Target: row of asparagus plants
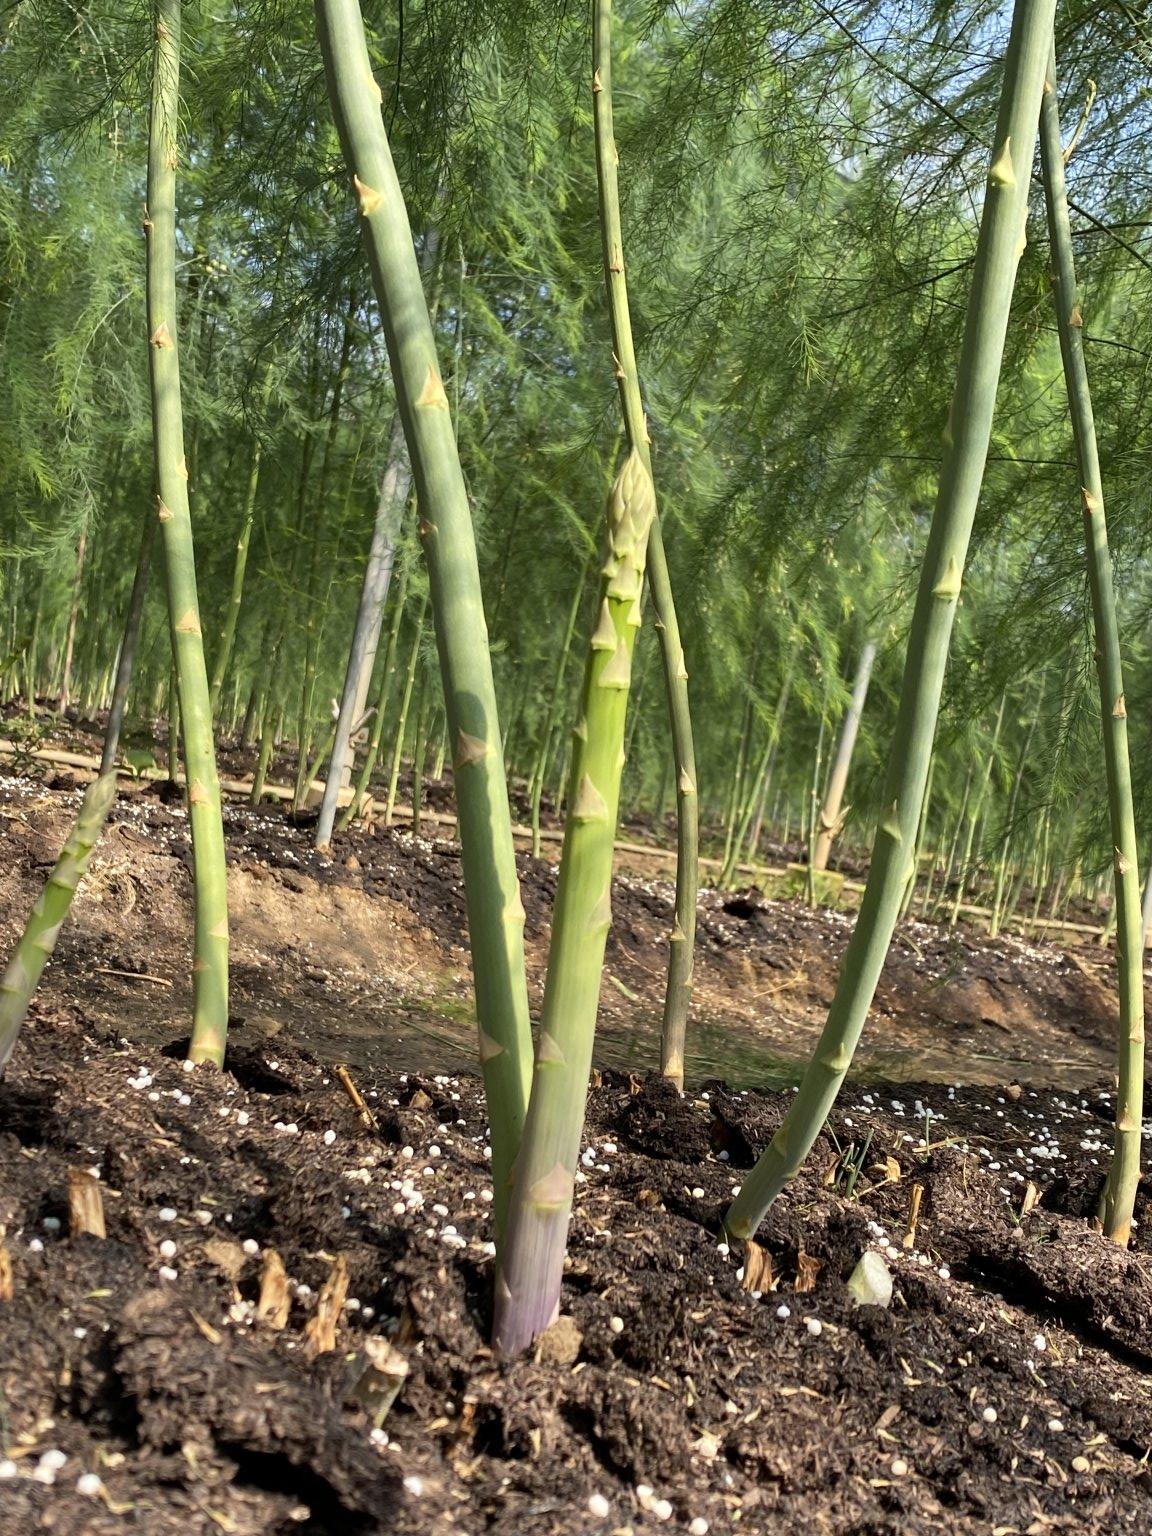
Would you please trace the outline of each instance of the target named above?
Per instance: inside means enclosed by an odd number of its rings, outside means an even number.
[[[534,1045],[529,1016],[520,903],[505,764],[468,496],[415,241],[390,149],[357,0],[316,0],[316,19],[333,117],[359,215],[398,408],[388,466],[400,465],[399,432],[411,466],[444,699],[444,726],[456,787],[482,1070],[490,1114],[498,1249],[494,1342],[507,1355],[524,1350],[558,1312],[603,965],[634,653],[649,581],[667,690],[678,810],[678,875],[663,1028],[661,1071],[682,1087],[696,900],[697,794],[684,660],[668,580],[629,306],[613,126],[610,0],[593,0],[591,83],[604,274],[625,443],[608,499],[595,611],[568,765],[567,814],[542,1015]],[[936,501],[921,571],[866,889],[827,1022],[788,1114],[724,1218],[731,1239],[748,1240],[814,1145],[853,1059],[898,917],[909,908],[927,824],[934,741],[949,648],[986,462],[1039,131],[1059,334],[1081,482],[1114,856],[1121,1009],[1116,1147],[1099,1219],[1110,1238],[1127,1242],[1139,1169],[1143,1027],[1140,894],[1117,616],[1072,254],[1053,55],[1054,0],[1016,0]],[[149,351],[156,486],[195,865],[194,1060],[223,1061],[227,1020],[227,901],[212,718],[236,627],[227,632],[210,688],[199,619],[185,457],[176,328],[176,182],[181,13],[179,0],[159,0],[155,39],[146,218]],[[325,747],[333,750],[318,842],[330,839],[354,728],[361,722],[408,490],[399,468],[384,483],[340,707]],[[98,782],[4,983],[3,1062],[111,799],[112,776]],[[824,710],[806,818],[810,880],[829,860],[876,649],[865,642],[822,796]],[[731,878],[743,849],[758,842],[787,693],[787,675],[766,745],[753,753],[754,709],[748,696],[730,797],[724,871]],[[969,775],[946,862],[966,875],[989,777]],[[297,800],[307,784],[318,637],[311,639],[299,700]],[[531,790],[538,815],[566,658],[581,607],[575,595]],[[391,808],[419,665],[423,604],[408,657],[388,795]],[[430,694],[420,689],[415,736],[416,815],[427,743],[440,733]],[[233,590],[237,609],[261,461],[255,456]],[[290,707],[266,689],[261,766],[266,771],[271,720]],[[355,301],[351,299],[329,421],[337,419]],[[395,603],[383,687],[393,678],[403,603]],[[324,583],[314,540],[306,580],[314,592]],[[998,874],[994,923],[1011,903]],[[1046,831],[1035,854],[1038,870],[1047,860]],[[380,697],[369,760],[379,749]]]

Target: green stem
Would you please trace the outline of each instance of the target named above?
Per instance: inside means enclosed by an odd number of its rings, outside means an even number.
[[[339,794],[351,773],[351,737],[360,723],[374,662],[411,477],[403,453],[403,432],[396,414],[389,436],[388,460],[382,479],[371,541],[346,668],[331,761],[317,823],[315,847],[323,850],[330,844]]]
[[[1032,744],[1038,725],[1046,687],[1046,677],[1042,675],[1040,690],[1035,709],[1028,727],[1017,763],[1005,818],[1005,831],[999,852],[988,936],[996,937],[1001,929],[1006,884],[1010,867],[1009,853],[1013,845],[1017,807],[1025,775],[1031,759]]]
[[[933,756],[929,762],[928,772],[923,795],[921,809],[911,861],[911,873],[905,889],[899,912],[900,920],[906,919],[911,907],[922,860],[922,852],[925,846],[928,822],[931,806],[935,761]]]
[[[543,789],[551,752],[558,706],[591,558],[583,562],[568,614],[563,637],[557,659],[542,726],[536,758],[530,779],[532,853],[534,858],[540,858],[540,814]]]
[[[416,617],[414,634],[407,668],[394,741],[384,815],[385,825],[391,826],[395,807],[406,729],[418,666],[427,604],[427,595],[422,598]]]
[[[953,621],[986,460],[1017,264],[1023,249],[1029,182],[1055,0],[1017,0],[1005,64],[1004,80],[970,290],[956,384],[945,437],[938,495],[921,572],[882,803],[888,807],[878,826],[866,890],[825,1027],[785,1120],[743,1185],[726,1218],[728,1232],[737,1240],[750,1238],[780,1191],[799,1169],[815,1141],[842,1084],[873,999],[908,879],[932,750]]]
[[[189,1059],[223,1064],[228,1024],[228,918],[225,849],[206,666],[199,611],[184,448],[177,339],[176,258],[176,180],[182,0],[158,0],[148,155],[146,234],[147,252],[147,302],[155,475],[165,560],[172,641],[177,672],[194,866],[195,909],[194,1010]]]
[[[85,794],[72,829],[57,862],[33,910],[0,984],[0,1078],[7,1067],[38,981],[54,948],[78,886],[116,795],[116,774],[113,770],[96,779]]]
[[[733,771],[727,807],[724,817],[725,840],[721,857],[721,868],[717,884],[722,889],[728,888],[732,882],[739,853],[738,827],[741,821],[744,805],[744,789],[755,716],[754,701],[750,695],[746,701],[741,730],[734,759]]]
[[[388,698],[391,690],[399,632],[406,600],[409,569],[406,561],[401,570],[393,614],[386,645],[385,657],[381,674],[369,742],[364,762],[356,784],[352,800],[338,823],[338,831],[346,830],[358,815],[378,759]]]
[[[509,1182],[522,1131],[532,1071],[532,1050],[523,939],[524,911],[519,892],[501,738],[470,507],[408,217],[381,114],[381,92],[373,76],[358,0],[316,0],[316,13],[330,99],[344,157],[355,191],[420,508],[420,532],[428,567],[455,780],[482,1063],[491,1124],[496,1230],[502,1232]]]
[[[1113,855],[1120,1010],[1119,1017],[1118,1083],[1114,1151],[1101,1209],[1102,1228],[1110,1239],[1125,1246],[1129,1240],[1135,1196],[1140,1176],[1144,1043],[1144,1001],[1140,890],[1120,640],[1096,434],[1083,345],[1083,318],[1077,290],[1059,118],[1055,50],[1051,45],[1040,123],[1041,152],[1059,334],[1080,479],[1092,604]]]
[[[149,504],[145,509],[137,560],[120,649],[101,758],[101,773],[107,772],[116,760],[126,707],[132,681],[151,567],[152,553],[157,523]]]
[[[806,883],[808,906],[813,909],[817,906],[817,896],[815,860],[820,821],[820,785],[823,763],[824,740],[826,728],[826,709],[822,708],[819,726],[809,797],[808,833],[806,855]]]
[[[677,861],[676,894],[662,1029],[661,1071],[682,1089],[684,1042],[692,985],[698,879],[698,807],[697,780],[686,668],[658,513],[648,539],[647,572],[659,634],[670,718],[677,787]],[[613,125],[611,39],[611,0],[593,0],[593,102],[602,249],[616,375],[629,448],[638,453],[651,477],[650,445],[635,354],[623,250],[616,149]]]
[[[259,482],[262,450],[258,440],[254,446],[241,531],[237,542],[230,598],[210,687],[210,707],[215,720],[221,691],[231,656],[242,602],[247,561]]]
[[[656,510],[651,477],[638,451],[631,449],[614,485],[608,507],[608,544],[599,595],[598,619],[590,641],[579,722],[574,732],[569,801],[531,1097],[516,1173],[506,1240],[496,1290],[494,1341],[500,1354],[516,1355],[553,1321],[558,1307],[607,937],[611,922],[611,886],[631,664],[640,606],[647,538]]]
[[[875,641],[868,641],[863,648],[857,666],[851,698],[842,725],[820,812],[820,826],[813,859],[815,869],[823,870],[827,868],[833,842],[842,829],[846,814],[843,804],[843,798],[868,691],[877,648]]]
[[[986,763],[976,798],[968,819],[963,856],[960,863],[955,897],[949,915],[948,924],[950,928],[956,925],[970,879],[973,849],[977,827],[981,818],[985,801],[990,788],[1007,701],[1007,693],[1001,696],[991,744],[988,750]]]

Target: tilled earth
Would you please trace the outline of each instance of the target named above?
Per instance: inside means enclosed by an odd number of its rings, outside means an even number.
[[[462,874],[457,845],[382,826],[338,835],[328,856],[314,852],[307,818],[299,825],[281,809],[231,803],[224,809],[229,868],[233,1013],[248,1035],[282,1033],[325,1057],[370,1067],[468,1069],[475,1058]],[[1117,1006],[1112,955],[1093,944],[1069,951],[1003,934],[994,941],[972,929],[911,922],[899,926],[857,1060],[857,1072],[873,1078],[952,1078],[959,1060],[968,1081],[992,1083],[1014,1075],[1067,1085],[1101,1081],[1110,1069]],[[168,785],[124,785],[42,985],[42,997],[59,1008],[74,1006],[130,1038],[163,1043],[184,1028],[190,1012],[191,852],[186,813]],[[848,913],[765,899],[759,892],[703,890],[700,897],[693,1006],[686,1065],[691,1080],[720,1075],[741,1087],[780,1086],[808,1055],[823,1023],[853,921]],[[622,861],[617,871],[598,1034],[598,1062],[626,1069],[656,1061],[674,887]],[[67,834],[80,793],[69,773],[41,779],[0,773],[0,945],[14,940]],[[525,910],[530,993],[535,1005],[542,994],[556,866],[521,854],[518,861]]]
[[[48,1009],[30,1021],[0,1095],[0,1205],[4,1250],[0,1527],[4,1532],[111,1533],[506,1533],[560,1536],[652,1531],[887,1533],[1115,1533],[1151,1530],[1152,1269],[1143,1199],[1134,1251],[1121,1252],[1090,1230],[1108,1134],[1106,1095],[909,1086],[849,1094],[801,1178],[777,1204],[761,1236],[755,1293],[742,1288],[744,1254],[727,1252],[716,1236],[725,1200],[778,1120],[789,1095],[734,1094],[714,1083],[680,1100],[661,1083],[604,1074],[593,1087],[562,1309],[573,1325],[534,1358],[501,1364],[485,1346],[492,1278],[490,1181],[482,1105],[473,1079],[379,1073],[359,1079],[378,1124],[368,1131],[331,1070],[281,1043],[235,1049],[228,1071],[186,1070],[179,1060]],[[411,1373],[381,1432],[346,1398],[368,1335],[393,1338]],[[99,1174],[108,1235],[70,1238],[66,1191],[73,1168]],[[868,1247],[885,1255],[896,1282],[891,1310],[854,1304],[844,1282]],[[335,1349],[312,1357],[306,1332],[338,1264],[350,1277]],[[284,1261],[290,1310],[282,1329],[255,1318],[270,1248]]]
[[[900,930],[878,997],[865,1067],[797,1183],[777,1203],[752,1253],[727,1252],[718,1237],[724,1205],[781,1118],[789,1092],[735,1092],[703,1070],[714,1056],[730,1081],[762,1086],[809,1048],[831,991],[851,920],[746,893],[702,895],[691,1089],[683,1101],[642,1072],[653,1057],[671,888],[621,872],[563,1305],[569,1326],[531,1359],[501,1364],[486,1347],[493,1273],[490,1179],[482,1101],[467,1064],[471,1037],[460,867],[455,847],[382,828],[341,839],[325,860],[283,813],[228,806],[236,1015],[226,1072],[183,1069],[190,917],[187,827],[181,807],[140,789],[120,796],[0,1094],[0,1535],[411,1533],[607,1536],[655,1530],[913,1536],[924,1533],[1152,1532],[1152,1230],[1142,1193],[1132,1252],[1118,1251],[1091,1230],[1110,1140],[1107,1074],[1115,1005],[1107,956],[912,924]],[[0,938],[13,937],[55,857],[79,796],[64,774],[49,782],[0,777]],[[391,1338],[410,1374],[380,1431],[348,1394],[371,1339]],[[531,988],[539,997],[555,869],[522,859]],[[891,1309],[855,1305],[845,1283],[867,1249],[883,1254],[896,1282]],[[71,1236],[67,1188],[77,1169],[99,1177],[107,1235]],[[257,1315],[271,1252],[284,1264],[284,1326]],[[346,1269],[336,1347],[316,1353],[317,1314]],[[365,1128],[332,1066],[346,1059],[377,1120]],[[914,1081],[883,1082],[886,1060]]]

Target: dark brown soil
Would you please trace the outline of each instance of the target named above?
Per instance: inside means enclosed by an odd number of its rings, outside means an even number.
[[[14,1292],[1,1311],[6,1454],[0,1516],[4,1532],[349,1533],[500,1532],[528,1536],[652,1529],[847,1533],[1146,1531],[1152,1526],[1152,1485],[1143,1460],[1152,1442],[1152,1265],[1142,1224],[1139,1252],[1119,1252],[1063,1208],[1092,1193],[1100,1172],[1080,1145],[1106,1135],[1106,1104],[1094,1098],[924,1088],[918,1116],[910,1092],[850,1096],[798,1184],[778,1203],[764,1236],[777,1289],[754,1297],[713,1233],[734,1181],[779,1117],[782,1100],[710,1088],[681,1102],[664,1087],[609,1075],[594,1090],[563,1306],[579,1331],[576,1359],[497,1364],[485,1347],[491,1268],[483,1112],[472,1080],[380,1074],[362,1083],[378,1110],[381,1136],[368,1134],[326,1069],[287,1047],[237,1053],[234,1072],[196,1069],[63,1016],[39,1015],[26,1033],[0,1097],[1,1209]],[[412,1370],[379,1441],[343,1394],[365,1334],[395,1333]],[[337,1351],[307,1361],[303,1331],[338,1254],[352,1278]],[[897,1288],[892,1310],[853,1306],[844,1282],[863,1251],[885,1241]],[[108,1237],[67,1238],[67,1170],[100,1170]],[[266,1247],[281,1253],[294,1293],[283,1332],[252,1321]],[[1035,1213],[1019,1220],[1026,1157],[1055,1137],[1062,1152],[1034,1173],[1045,1194]],[[851,1199],[837,1150],[860,1145],[864,1123],[872,1139]],[[902,1247],[912,1185],[925,1189],[913,1248]],[[101,1478],[95,1493],[76,1489],[85,1471]]]
[[[153,793],[122,797],[0,1092],[0,1240],[12,1266],[11,1299],[0,1302],[0,1536],[47,1529],[65,1536],[421,1532],[571,1536],[663,1530],[892,1536],[1152,1531],[1152,1218],[1142,1198],[1133,1252],[1118,1251],[1090,1230],[1109,1142],[1110,1102],[1105,1084],[1111,1005],[1106,958],[912,926],[895,946],[872,1034],[887,1038],[760,1236],[772,1270],[759,1295],[741,1289],[741,1259],[716,1239],[724,1203],[778,1122],[790,1092],[739,1092],[697,1074],[684,1101],[645,1077],[662,972],[669,888],[630,874],[619,879],[598,1078],[592,1092],[564,1298],[575,1358],[496,1363],[486,1347],[492,1264],[483,1107],[471,1075],[442,1075],[469,1061],[463,914],[455,850],[391,832],[356,837],[321,861],[281,815],[229,809],[238,1023],[226,1073],[181,1067],[189,918],[186,822]],[[848,920],[756,897],[707,894],[702,905],[699,1031],[727,1029],[729,1080],[765,1083],[809,1043],[831,988]],[[73,811],[75,793],[9,777],[0,781],[3,941],[16,931]],[[345,1397],[366,1335],[394,1336],[412,1372],[380,1436]],[[304,1332],[340,1256],[351,1279],[337,1350],[308,1359]],[[99,1170],[108,1236],[68,1237],[67,1176],[72,1168]],[[866,1248],[884,1252],[896,1280],[893,1308],[855,1307],[844,1283]],[[534,985],[541,975],[554,871],[523,862]],[[282,1331],[253,1318],[267,1248],[284,1259],[292,1308]],[[351,1058],[380,1127],[366,1132],[326,1061]],[[877,1076],[890,1059],[945,1081],[894,1084]],[[904,1245],[915,1186],[923,1190],[915,1235]],[[1011,1083],[1015,1062],[1032,1058],[1031,1087]]]

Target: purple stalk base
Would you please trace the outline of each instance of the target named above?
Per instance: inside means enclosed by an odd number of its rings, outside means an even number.
[[[558,1317],[571,1207],[544,1209],[513,1205],[504,1246],[507,1266],[497,1274],[493,1344],[500,1357],[511,1358],[524,1352]]]

